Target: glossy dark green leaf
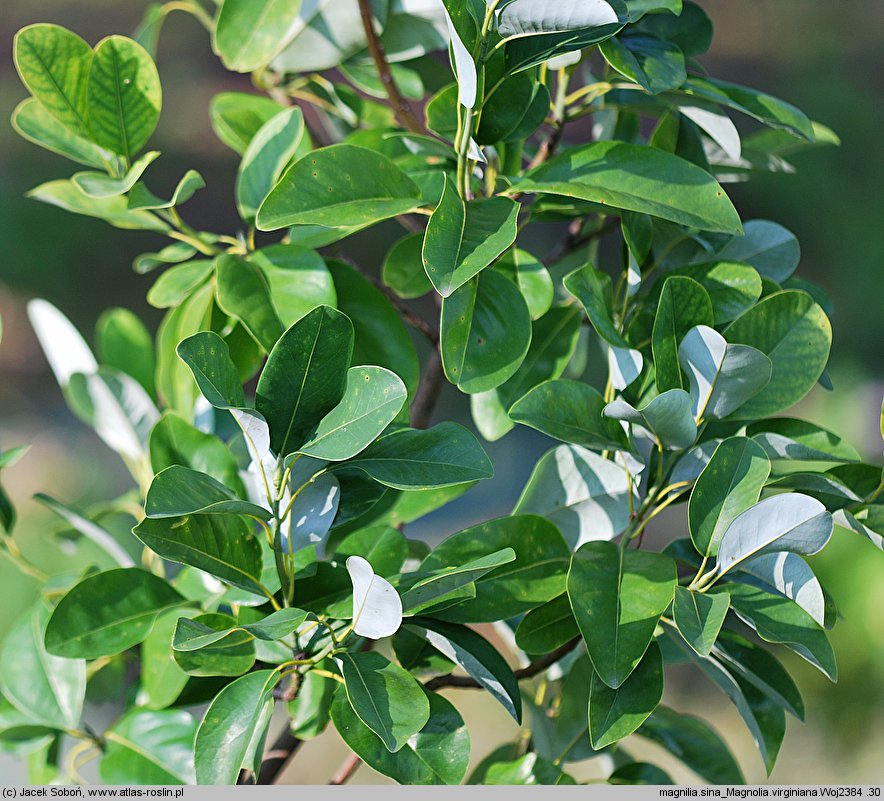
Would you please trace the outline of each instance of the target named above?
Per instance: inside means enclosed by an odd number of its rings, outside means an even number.
[[[386,156],[369,149],[347,144],[336,144],[314,151],[294,163],[283,175],[258,210],[256,224],[260,230],[275,230],[291,225],[356,226],[370,224],[413,210],[419,203],[419,187]]]
[[[423,489],[472,482],[493,476],[491,464],[481,445],[470,432],[458,424],[445,422],[426,430],[404,429],[382,437],[360,454],[358,458],[348,462],[348,467],[357,468],[382,484],[399,489]]]
[[[854,462],[860,460],[860,456],[853,446],[833,432],[809,422],[792,418],[774,418],[751,423],[747,426],[746,434],[762,447],[771,460],[826,462]]]
[[[636,667],[626,680],[616,689],[611,689],[599,677],[597,673],[593,675],[589,698],[589,732],[593,748],[599,750],[620,740],[637,730],[658,705],[662,697],[664,685],[662,654],[656,643],[652,642]]]
[[[591,324],[602,339],[615,347],[622,348],[630,348],[629,344],[620,332],[614,320],[613,307],[613,290],[612,281],[609,275],[588,264],[580,269],[568,274],[564,279],[564,287],[579,300],[584,309]]]
[[[549,272],[542,262],[526,251],[519,248],[512,248],[503,254],[495,264],[495,269],[506,274],[517,284],[527,304],[532,321],[538,319],[550,309],[554,296],[554,284]]]
[[[727,593],[705,594],[693,591],[677,585],[673,607],[673,617],[676,625],[687,643],[701,656],[708,656],[713,648],[729,608],[730,600]]]
[[[87,122],[87,89],[88,77],[93,58],[93,51],[85,41],[75,34],[57,25],[45,24],[36,24],[25,27],[16,34],[13,53],[16,67],[24,85],[48,112],[78,136],[91,140],[91,135]]]
[[[742,229],[737,212],[717,182],[705,171],[678,157],[654,148],[612,141],[602,141],[567,151],[529,172],[518,185],[518,191],[556,195],[590,201],[626,210],[640,212],[691,227],[726,233],[741,233]]]
[[[430,709],[427,697],[422,688],[408,672],[390,662],[377,652],[344,653],[338,657],[345,684],[348,700],[361,721],[379,737],[389,752],[396,752],[403,748],[410,738],[421,730],[429,719]]]
[[[82,659],[66,659],[48,652],[44,644],[44,635],[51,612],[41,601],[17,619],[6,635],[0,657],[0,688],[5,699],[24,715],[29,723],[61,730],[77,728],[81,718],[86,690],[86,662]]]
[[[135,709],[124,715],[105,733],[106,746],[99,767],[100,778],[106,784],[123,784],[170,785],[191,784],[195,782],[193,743],[197,725],[190,714],[182,710],[149,711]]]
[[[224,340],[214,332],[204,331],[181,341],[177,348],[178,356],[190,369],[200,391],[209,403],[218,408],[245,407],[245,398],[241,382],[235,366],[230,358],[229,348]]]
[[[162,709],[172,705],[184,689],[190,678],[175,662],[172,650],[172,639],[179,620],[182,616],[195,616],[198,610],[177,609],[160,615],[149,634],[141,645],[141,705],[149,709]]]
[[[368,766],[404,785],[437,784],[458,784],[463,778],[469,763],[470,738],[462,718],[453,706],[444,698],[434,693],[428,693],[430,718],[419,732],[411,737],[399,751],[393,756],[381,740],[355,715],[342,688],[336,695],[331,708],[331,714],[336,728],[346,743]]]
[[[660,392],[676,388],[686,389],[687,385],[681,374],[678,356],[678,348],[687,332],[696,326],[712,326],[714,320],[711,300],[701,285],[692,279],[682,276],[676,276],[667,279],[663,287],[655,318],[652,341],[657,387]]]
[[[300,22],[298,15],[301,5],[300,0],[225,0],[218,15],[213,36],[213,48],[228,69],[237,72],[251,72],[266,65],[287,43],[297,33]]]
[[[191,619],[181,618],[173,640],[173,656],[179,667],[188,675],[204,677],[215,676],[239,676],[249,671],[256,662],[255,639],[236,629],[236,620],[228,615],[208,612]],[[195,639],[199,644],[198,636],[206,639],[200,647],[181,649],[177,645],[191,645]],[[193,640],[186,640],[190,634],[195,635]],[[211,639],[215,633],[221,635],[216,639]]]
[[[238,625],[234,624],[222,629],[209,625],[200,618],[180,618],[173,637],[173,649],[182,652],[196,651],[225,640],[225,646],[241,641],[245,642],[254,640],[271,641],[281,639],[295,631],[307,619],[307,613],[303,610],[291,607],[287,607],[276,611],[256,622]]]
[[[580,634],[567,594],[563,594],[528,612],[519,624],[515,632],[516,644],[528,654],[541,654],[550,653]]]
[[[263,248],[251,254],[250,258],[262,271],[266,279],[274,309],[285,327],[289,327],[319,305],[336,306],[337,297],[331,275],[322,258],[317,252],[297,245],[280,243]]]
[[[425,574],[421,571],[417,574],[418,580],[413,583],[404,584],[408,576],[403,577],[400,587],[404,612],[414,614],[436,605],[449,597],[459,597],[458,592],[494,569],[515,560],[515,552],[510,548],[505,548],[457,566],[444,568]]]
[[[194,514],[243,514],[269,520],[272,513],[261,506],[239,499],[232,490],[208,475],[181,465],[174,465],[163,470],[155,476],[148,490],[145,505],[145,513],[148,518],[174,518]]]
[[[724,332],[729,342],[751,345],[766,354],[772,362],[771,380],[761,392],[737,410],[732,416],[741,419],[755,419],[771,415],[796,403],[815,385],[827,362],[831,343],[831,324],[822,309],[804,292],[789,290],[770,295],[735,320]]]
[[[399,376],[405,384],[411,397],[417,390],[420,373],[420,364],[411,338],[399,314],[379,289],[356,269],[340,261],[330,261],[329,265],[337,294],[337,308],[349,317],[354,327],[353,365],[370,364],[384,367]]]
[[[91,659],[118,654],[143,641],[161,612],[186,604],[184,597],[162,578],[137,568],[119,568],[90,576],[78,583],[61,599],[53,612],[46,629],[45,641],[47,652],[60,656]]]
[[[625,550],[610,542],[588,542],[574,554],[567,580],[568,595],[595,670],[604,683],[613,689],[618,688],[633,672],[647,649],[660,616],[672,601],[676,580],[675,563],[665,555],[629,549]]]
[[[381,275],[383,282],[401,298],[407,299],[421,297],[430,291],[433,287],[423,267],[421,254],[424,236],[420,233],[412,233],[396,242],[387,254],[383,262]]]
[[[422,257],[425,271],[438,292],[445,298],[486,267],[515,241],[517,230],[518,204],[507,198],[500,197],[464,202],[458,194],[454,184],[446,179],[443,195],[428,224],[423,246]]]
[[[216,259],[216,294],[219,305],[225,312],[239,320],[265,351],[270,352],[282,334],[284,329],[273,303],[270,286],[264,273],[253,263],[241,257],[225,254]]]
[[[678,46],[670,41],[646,34],[632,34],[609,38],[599,46],[607,62],[618,72],[642,86],[645,90],[653,94],[679,88],[687,78],[684,54]]]
[[[696,774],[714,784],[742,784],[744,779],[738,764],[720,737],[703,721],[693,716],[680,714],[666,707],[659,707],[639,730],[639,734],[659,744],[679,759]]]
[[[506,548],[513,548],[517,558],[476,580],[476,597],[435,615],[458,622],[488,622],[515,616],[542,604],[564,592],[570,550],[558,530],[548,521],[531,514],[502,518],[464,530],[445,539],[421,564],[421,570],[433,570],[460,565]]]
[[[249,753],[249,747],[256,729],[262,722],[269,723],[264,710],[273,706],[273,689],[279,680],[279,671],[264,670],[250,673],[225,686],[212,702],[197,730],[194,747],[197,784],[235,784]]]
[[[532,332],[530,315],[525,300],[517,287],[501,274],[491,270],[483,272],[458,288],[443,301],[441,320],[441,354],[446,376],[464,392],[472,394],[495,388],[510,378],[520,366],[528,351]]]
[[[236,192],[238,209],[242,218],[249,223],[253,223],[259,207],[276,183],[283,171],[298,151],[305,131],[303,112],[295,106],[278,113],[261,127],[252,139],[244,154],[237,176]]]
[[[785,281],[793,274],[800,261],[800,247],[797,239],[793,233],[777,223],[766,220],[752,220],[745,223],[743,235],[734,237],[717,250],[716,256],[720,259],[747,264],[755,268],[761,276],[778,283]]]
[[[621,785],[669,785],[674,783],[671,777],[660,768],[649,763],[632,762],[621,766],[611,773],[608,779],[608,784]]]
[[[382,576],[390,576],[399,572],[408,555],[408,542],[400,531],[388,525],[377,525],[356,531],[345,538],[335,550],[335,556],[345,562],[347,556],[357,555],[362,557],[370,563],[375,573]]]
[[[762,489],[770,474],[770,463],[761,447],[746,437],[732,437],[719,444],[708,463],[698,478],[690,497],[688,515],[692,541],[702,556],[713,556],[717,554],[721,539],[731,522],[741,513],[757,503]]]
[[[601,394],[590,385],[572,380],[560,379],[545,382],[535,387],[514,404],[509,411],[509,417],[515,422],[527,425],[551,437],[588,448],[603,449],[621,449],[626,447],[626,436],[620,424],[602,415],[605,402]]]
[[[497,785],[576,785],[574,778],[567,774],[558,766],[535,753],[530,753],[512,762],[503,762],[494,764],[488,768],[483,784]]]
[[[271,352],[258,383],[255,407],[269,423],[273,450],[282,457],[296,450],[307,438],[321,419],[337,405],[344,393],[353,340],[353,327],[346,316],[328,306],[320,306],[301,319],[284,333]]]
[[[762,283],[758,271],[749,265],[727,261],[715,261],[706,263],[677,268],[667,271],[666,276],[684,276],[692,279],[701,285],[706,291],[712,304],[715,325],[731,321],[752,306],[761,297]],[[658,284],[661,290],[663,284]]]
[[[643,407],[636,409],[621,398],[607,405],[603,413],[608,417],[638,425],[653,434],[661,448],[672,450],[684,450],[693,445],[697,438],[697,426],[692,413],[692,400],[690,395],[682,389],[675,388],[656,396]]]
[[[132,158],[147,142],[156,127],[162,103],[162,93],[158,73],[151,57],[138,43],[126,37],[116,35],[105,38],[96,46],[89,73],[86,96],[86,104],[89,128],[95,141],[99,144],[128,159]]]
[[[797,603],[786,597],[769,593],[748,585],[729,583],[721,590],[730,593],[732,608],[741,619],[756,630],[759,636],[767,642],[782,643],[816,667],[833,681],[837,681],[837,668],[833,650],[823,629]]]
[[[426,676],[447,674],[454,670],[455,663],[442,655],[439,651],[432,647],[429,642],[407,628],[403,627],[398,630],[392,639],[393,650],[401,666],[420,679]]]
[[[416,618],[407,628],[423,637],[437,650],[458,665],[477,681],[491,696],[495,698],[517,722],[521,723],[522,713],[521,696],[517,679],[504,658],[486,639],[468,627],[426,618]]]

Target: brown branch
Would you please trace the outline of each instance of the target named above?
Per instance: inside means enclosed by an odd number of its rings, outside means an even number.
[[[352,752],[342,764],[328,783],[330,785],[343,785],[349,780],[362,763],[361,758]]]
[[[531,678],[539,674],[571,652],[580,643],[580,637],[576,637],[552,652],[539,658],[527,666],[514,672],[515,677],[520,680]],[[452,674],[434,677],[423,685],[428,691],[448,687],[479,689],[483,686],[470,676],[456,676]]]
[[[445,379],[440,351],[438,345],[433,348],[422,373],[419,386],[410,409],[411,427],[418,429],[428,428],[431,416],[445,383]]]
[[[528,170],[533,169],[543,163],[552,156],[560,143],[564,130],[564,121],[556,124],[553,129],[548,138],[543,141],[534,157],[528,166]]]
[[[433,346],[437,345],[439,341],[439,332],[426,320],[407,306],[392,290],[375,277],[363,274],[381,291],[396,309],[404,321],[424,335]]]
[[[270,785],[275,783],[303,743],[292,735],[287,724],[284,729],[266,752],[255,783],[259,785]]]
[[[370,0],[358,0],[362,22],[371,55],[380,78],[395,114],[400,123],[407,129],[415,133],[424,133],[424,129],[396,84],[382,44],[373,26]]]

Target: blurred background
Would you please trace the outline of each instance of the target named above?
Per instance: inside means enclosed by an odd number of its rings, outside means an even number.
[[[714,76],[754,86],[790,101],[840,134],[843,146],[806,152],[794,159],[798,174],[761,176],[729,190],[744,218],[772,218],[796,232],[802,244],[800,275],[822,285],[835,301],[835,340],[829,369],[835,391],[814,390],[794,412],[845,435],[867,458],[880,461],[882,445],[877,422],[884,385],[884,292],[882,288],[884,245],[880,191],[884,181],[884,107],[879,90],[884,67],[884,3],[814,0],[699,0],[716,24],[717,40],[701,60]],[[0,449],[28,442],[33,449],[17,467],[4,473],[4,485],[18,505],[26,553],[47,570],[70,569],[95,557],[87,550],[64,552],[48,547],[57,525],[29,497],[38,490],[83,507],[127,489],[126,473],[113,455],[68,412],[24,317],[25,300],[41,295],[59,306],[89,338],[100,312],[111,306],[129,306],[154,330],[160,315],[143,301],[154,276],[137,276],[130,267],[134,256],[161,244],[153,234],[123,231],[28,200],[24,192],[41,182],[72,173],[69,163],[20,139],[5,121],[25,94],[12,65],[12,37],[19,27],[39,20],[67,25],[93,44],[109,33],[131,33],[141,18],[147,0],[3,0],[0,9],[0,304],[4,330],[0,354]],[[809,710],[805,726],[791,720],[779,761],[770,781],[781,783],[884,783],[884,556],[860,539],[838,535],[814,565],[844,616],[832,633],[842,680],[835,686],[789,652],[781,653],[799,679]],[[208,230],[231,231],[238,227],[232,192],[237,158],[211,133],[206,107],[217,91],[249,88],[248,78],[226,74],[212,55],[204,30],[190,17],[175,14],[164,27],[159,54],[165,109],[152,146],[165,154],[156,167],[169,188],[188,167],[199,169],[209,185],[187,207],[189,223]],[[510,510],[537,456],[551,444],[544,437],[520,431],[489,447],[498,469],[493,484],[469,494],[444,513],[430,517],[418,533],[435,538]],[[732,706],[709,685],[692,682],[692,674],[672,673],[666,703],[710,718],[737,752],[751,784],[768,781],[748,734]],[[504,714],[453,694],[452,698],[474,730],[474,757],[480,757],[512,732]],[[0,637],[37,589],[0,556]],[[344,746],[333,739],[309,745],[290,781],[326,781]],[[398,232],[395,224],[361,237],[355,247],[366,270],[375,270]],[[441,399],[445,417],[466,417],[466,405],[454,390]],[[668,536],[681,536],[681,512],[664,521]],[[16,768],[0,754],[0,778],[13,780]],[[361,768],[355,782],[381,780],[370,770]],[[673,767],[675,778],[690,782],[690,774]]]

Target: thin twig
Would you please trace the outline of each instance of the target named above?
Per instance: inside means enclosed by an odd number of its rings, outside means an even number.
[[[404,321],[424,335],[431,344],[435,346],[439,341],[439,332],[426,320],[403,303],[401,299],[388,287],[379,280],[373,276],[365,275],[387,298],[396,309]]]
[[[407,129],[415,133],[425,133],[422,126],[396,84],[382,44],[379,39],[373,25],[370,0],[358,0],[362,22],[371,55],[380,78],[397,119]]]
[[[552,652],[539,658],[527,666],[514,672],[515,677],[519,680],[531,678],[539,674],[571,652],[580,643],[580,637],[576,637]],[[470,676],[458,676],[450,674],[433,678],[424,684],[425,689],[432,690],[448,687],[479,689],[483,686]]]
[[[328,783],[330,785],[343,785],[349,780],[362,763],[361,758],[352,752],[342,764]]]
[[[439,347],[435,345],[428,359],[421,376],[419,387],[411,406],[411,427],[418,429],[427,428],[434,408],[445,383],[443,366]]]

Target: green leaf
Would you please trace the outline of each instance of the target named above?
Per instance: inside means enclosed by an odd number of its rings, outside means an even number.
[[[697,439],[697,426],[693,418],[691,396],[682,389],[671,389],[655,397],[645,406],[639,409],[633,407],[621,398],[607,405],[604,410],[605,416],[641,426],[654,435],[662,449],[683,450],[689,448]]]
[[[336,728],[349,747],[370,767],[404,785],[457,784],[464,778],[469,762],[470,738],[462,718],[453,706],[443,697],[434,693],[428,693],[430,715],[429,720],[393,757],[383,743],[357,716],[348,702],[342,688],[335,696],[331,709],[331,715]]]
[[[415,614],[427,608],[436,606],[439,602],[475,581],[496,568],[516,560],[515,552],[510,548],[505,548],[461,565],[441,569],[426,575],[418,573],[418,580],[401,593],[404,611],[409,614]],[[400,581],[400,592],[403,585]]]
[[[595,670],[604,683],[616,690],[635,669],[648,647],[660,616],[672,602],[676,579],[675,562],[661,554],[635,550],[624,550],[609,542],[589,542],[580,547],[573,556],[567,582],[568,595]]]
[[[793,600],[803,609],[820,625],[824,627],[831,626],[827,622],[827,599],[819,581],[808,564],[797,554],[789,552],[771,552],[748,560],[741,564],[740,571],[734,575],[734,580],[749,584],[769,592],[778,593]]]
[[[794,234],[784,227],[774,222],[763,220],[752,220],[745,223],[743,235],[734,237],[718,250],[716,255],[719,259],[751,265],[764,277],[781,284],[793,274],[800,260],[800,246]]]
[[[399,489],[422,489],[460,484],[490,478],[493,474],[493,468],[481,445],[470,432],[458,424],[445,422],[426,430],[404,429],[384,436],[371,445],[346,466],[361,470],[380,483]]]
[[[140,179],[146,170],[161,154],[157,151],[150,151],[136,160],[121,178],[113,177],[105,172],[89,171],[75,173],[72,177],[71,181],[89,197],[102,198],[127,194]]]
[[[247,674],[224,687],[211,703],[197,731],[194,744],[196,777],[197,784],[236,784],[240,771],[248,756],[250,744],[257,728],[265,718],[265,710],[273,705],[273,689],[279,680],[279,672],[274,670],[264,670]]]
[[[222,92],[212,98],[209,109],[210,119],[214,132],[222,142],[240,154],[244,153],[252,138],[263,125],[283,109],[277,102],[265,96],[236,92]]]
[[[272,448],[283,457],[296,450],[308,437],[323,417],[333,409],[343,396],[353,343],[353,327],[346,315],[326,306],[319,306],[285,331],[272,350],[258,382],[256,398],[256,408],[266,419],[270,427]]]
[[[652,641],[640,662],[626,680],[616,689],[609,688],[597,674],[593,675],[589,698],[589,733],[593,748],[599,750],[620,740],[636,731],[658,705],[662,697],[664,688],[663,661],[660,648]]]
[[[280,536],[276,548],[285,553],[294,553],[311,546],[318,546],[323,543],[337,513],[340,502],[340,485],[338,479],[333,474],[325,473],[311,479],[301,487],[296,498],[292,502],[290,514],[280,527]],[[283,501],[287,506],[288,498],[284,496]]]
[[[258,130],[247,147],[238,170],[236,188],[237,203],[240,215],[246,223],[253,223],[259,207],[276,183],[287,165],[296,156],[305,131],[303,113],[296,105],[274,116]]]
[[[567,151],[529,172],[513,191],[558,195],[585,200],[625,210],[640,212],[684,225],[704,230],[735,234],[743,232],[738,214],[718,183],[705,171],[678,157],[655,148],[612,141],[602,141]]]
[[[631,346],[620,332],[614,320],[613,307],[613,293],[612,280],[608,274],[596,269],[590,263],[564,277],[563,283],[568,292],[578,299],[593,327],[601,338],[615,347],[627,349]]]
[[[637,732],[642,736],[646,737],[668,750],[695,773],[713,784],[744,784],[744,779],[738,764],[720,737],[703,721],[695,717],[678,713],[666,707],[659,707]]]
[[[118,654],[143,641],[162,612],[186,604],[185,598],[161,578],[138,568],[119,568],[90,576],[78,583],[61,599],[53,612],[46,629],[45,642],[47,651],[58,656],[92,659]]]
[[[242,384],[235,366],[230,358],[228,344],[217,334],[210,331],[203,331],[180,341],[177,347],[177,353],[180,358],[190,369],[201,393],[211,405],[222,409],[245,408],[245,399]]]
[[[730,261],[714,261],[705,263],[676,268],[667,271],[666,276],[682,276],[691,278],[701,285],[706,291],[712,304],[714,319],[716,325],[731,321],[756,303],[761,296],[762,282],[757,270],[751,266]],[[661,282],[655,288],[662,288]],[[752,223],[746,223],[747,229]]]
[[[228,314],[240,321],[265,351],[270,352],[283,333],[284,329],[274,307],[270,287],[265,275],[255,264],[239,256],[225,254],[215,259],[217,277],[216,294],[219,306]]]
[[[181,615],[197,615],[197,610],[177,610],[161,614],[141,646],[141,680],[140,689],[142,696],[141,705],[149,709],[161,709],[173,705],[190,679],[175,662],[171,646],[173,635]]]
[[[462,391],[470,394],[490,390],[505,382],[516,372],[528,351],[532,334],[531,320],[527,305],[520,291],[509,279],[494,271],[488,270],[470,280],[443,300],[441,318],[441,354],[446,377]]]
[[[839,462],[860,462],[860,455],[850,444],[834,433],[807,421],[790,418],[775,418],[751,423],[747,426],[746,434],[762,447],[771,460]]]
[[[691,278],[675,276],[665,280],[656,313],[653,329],[652,342],[657,388],[661,393],[671,389],[686,389],[679,366],[679,347],[686,334],[696,326],[711,327],[714,321],[711,300],[702,286]]]
[[[390,576],[399,572],[408,555],[408,542],[400,531],[388,525],[378,525],[358,530],[346,537],[335,549],[335,559],[345,561],[347,557],[354,555],[361,556],[370,563],[375,573],[384,576]]]
[[[684,54],[676,44],[656,36],[644,34],[630,34],[611,38],[601,43],[600,50],[609,64],[618,72],[642,86],[648,92],[654,94],[678,88],[683,84],[687,77]]]
[[[770,474],[770,463],[760,446],[745,437],[732,437],[720,443],[697,480],[690,497],[688,511],[691,538],[698,552],[705,557],[716,555],[725,532],[737,516],[757,503],[762,489]]]
[[[34,98],[28,98],[20,103],[12,113],[12,124],[17,133],[29,141],[78,163],[100,169],[106,168],[110,154],[58,120],[43,104]]]
[[[832,534],[833,524],[831,515],[820,501],[800,493],[788,493],[768,497],[739,514],[729,525],[725,531],[718,549],[717,574],[723,575],[746,559],[774,551],[785,551],[808,555],[817,553],[825,546]]]
[[[535,753],[529,753],[512,762],[504,763],[496,763],[488,768],[483,784],[495,785],[576,785],[574,778],[567,774],[558,766]]]
[[[256,224],[261,231],[270,231],[292,225],[364,226],[411,211],[418,206],[420,197],[418,186],[386,156],[366,148],[345,144],[336,144],[312,152],[289,167],[259,208]]]
[[[561,445],[547,452],[537,463],[514,509],[514,514],[528,513],[541,515],[555,524],[573,548],[590,539],[611,539],[623,531],[629,523],[631,479],[622,466],[578,445]]]
[[[675,624],[687,643],[701,656],[709,656],[720,631],[729,608],[730,599],[726,591],[719,594],[705,594],[692,591],[680,586],[676,586],[673,613]]]
[[[26,716],[28,721],[61,730],[77,728],[81,718],[86,690],[86,662],[81,659],[66,659],[49,653],[44,645],[44,635],[50,614],[49,610],[41,601],[14,622],[6,635],[0,657],[0,688],[5,699]]]
[[[318,674],[314,671],[309,671],[303,678],[297,697],[287,705],[292,735],[301,740],[313,739],[324,731],[329,722],[332,703],[336,690],[339,686],[339,682]],[[319,661],[315,666],[321,670],[330,670],[334,667],[330,658]],[[343,702],[352,717],[356,717],[344,698]]]
[[[252,72],[268,64],[273,57],[279,53],[297,32],[300,26],[298,14],[302,0],[224,0],[216,21],[213,37],[213,49],[219,56],[227,69],[237,72]]]
[[[200,569],[220,579],[250,592],[267,595],[267,589],[262,583],[262,555],[260,543],[244,518],[233,515],[194,515],[178,519],[144,520],[132,530],[140,540],[164,559]]]
[[[498,21],[498,32],[507,40],[506,55],[507,68],[511,71],[522,70],[542,63],[558,55],[582,49],[605,40],[619,31],[626,19],[625,8],[620,4],[601,2],[589,3],[572,0],[551,6],[541,0],[513,0],[502,7]],[[618,9],[624,13],[618,14]]]
[[[87,122],[87,87],[88,77],[93,58],[93,51],[85,41],[75,34],[57,25],[47,24],[33,24],[22,29],[15,35],[13,56],[16,68],[24,85],[41,105],[76,136],[91,140],[90,131]]]
[[[129,210],[125,196],[115,196],[99,198],[88,196],[71,180],[53,180],[28,191],[27,196],[70,212],[101,219],[115,227],[123,229],[148,230],[162,233],[169,230],[169,225],[149,212],[141,210]]]
[[[513,617],[536,607],[560,595],[564,590],[570,550],[558,530],[548,521],[532,515],[519,515],[499,519],[464,530],[447,538],[426,557],[420,567],[421,571],[431,571],[461,565],[507,548],[515,550],[516,559],[486,574],[476,581],[476,597],[433,616],[459,622],[487,622]]]
[[[145,145],[156,127],[162,103],[162,93],[158,73],[151,57],[141,45],[126,37],[114,35],[104,39],[96,46],[89,73],[86,97],[89,127],[96,142],[129,160]]]
[[[142,209],[153,210],[173,208],[186,202],[200,189],[205,187],[205,182],[201,175],[195,170],[188,170],[179,181],[168,200],[164,200],[151,193],[143,183],[139,182],[128,193],[128,208],[133,209]]]
[[[353,364],[374,364],[392,371],[403,380],[412,398],[417,390],[420,376],[420,363],[409,332],[399,314],[380,290],[354,267],[339,261],[330,261],[329,266],[337,294],[337,308],[349,317],[354,328]]]
[[[407,628],[421,636],[438,651],[461,667],[498,701],[517,722],[521,724],[522,712],[521,696],[517,679],[504,658],[486,639],[468,627],[425,618],[417,618]]]
[[[644,785],[671,785],[675,783],[669,775],[660,768],[649,763],[639,762],[632,762],[621,766],[611,773],[608,779],[608,784],[637,786]]]
[[[511,199],[498,196],[487,199],[464,202],[447,176],[442,198],[429,220],[423,244],[422,257],[426,273],[437,290],[443,297],[447,297],[491,263],[516,240],[519,205]]]
[[[727,591],[731,597],[732,608],[741,620],[752,627],[764,641],[775,643],[782,643],[816,667],[833,682],[837,680],[837,668],[833,651],[825,633],[809,614],[789,598],[767,592],[748,585],[729,583],[721,591]]]
[[[226,647],[238,642],[249,642],[253,640],[270,641],[279,640],[295,631],[306,620],[308,612],[290,606],[272,613],[252,624],[233,625],[223,629],[217,629],[204,623],[199,616],[194,619],[180,618],[175,629],[172,646],[175,651],[188,652],[199,650],[223,641]]]
[[[511,248],[498,259],[495,269],[506,274],[517,284],[527,304],[532,321],[538,319],[548,312],[554,299],[554,287],[552,277],[542,262],[531,254],[519,248]]]
[[[153,340],[143,323],[129,310],[121,308],[114,308],[103,313],[96,326],[97,351],[100,363],[117,369],[136,379],[150,395],[155,395],[154,376],[156,366]]]
[[[338,658],[345,684],[348,700],[361,721],[380,737],[389,752],[396,752],[403,748],[410,738],[419,732],[429,720],[430,710],[428,699],[422,688],[408,672],[390,662],[377,652],[343,653]]]
[[[106,746],[99,767],[101,781],[108,784],[132,784],[165,785],[193,784],[195,780],[193,752],[193,743],[197,724],[188,712],[177,710],[152,711],[135,709],[127,713],[105,732]]]
[[[388,252],[382,265],[381,276],[383,283],[395,292],[400,298],[407,299],[421,297],[430,291],[433,287],[423,267],[421,254],[423,242],[423,233],[412,233],[397,241]]]
[[[617,422],[603,416],[602,412],[605,405],[602,395],[590,385],[577,381],[561,379],[541,383],[514,404],[509,411],[509,416],[514,422],[529,426],[551,437],[588,448],[617,450],[626,448],[626,436],[621,426]]]
[[[145,503],[145,513],[148,518],[173,518],[196,514],[244,514],[267,520],[272,517],[272,513],[261,506],[239,499],[232,490],[208,475],[181,465],[173,465],[163,470],[155,476],[148,490]]]
[[[230,488],[238,495],[245,494],[235,459],[226,445],[216,437],[205,433],[191,425],[175,412],[166,412],[151,431],[149,443],[151,463],[154,472],[158,473],[171,466],[178,465],[192,469],[208,475]]]
[[[516,645],[528,654],[543,654],[550,653],[580,634],[567,594],[563,594],[528,612],[519,624],[515,633]]]
[[[745,345],[731,345],[715,330],[702,324],[691,329],[683,339],[678,349],[678,359],[682,369],[687,374],[692,400],[692,412],[699,425],[703,419],[714,420],[725,418],[759,393],[769,383],[772,367],[770,359],[759,350]]]
[[[258,250],[248,257],[264,272],[274,308],[284,326],[289,327],[319,305],[337,306],[337,297],[331,275],[322,258],[317,252],[295,245],[289,245],[280,243]]]
[[[235,627],[236,620],[229,615],[210,612],[196,616],[193,620],[181,618],[173,640],[173,656],[179,667],[189,675],[201,677],[222,676],[239,676],[249,671],[256,662],[256,651],[253,638],[247,637],[238,632],[230,633]],[[199,648],[182,650],[175,646],[183,623],[188,633],[202,634],[210,639],[212,633],[219,632],[223,635],[217,640],[208,642]]]

